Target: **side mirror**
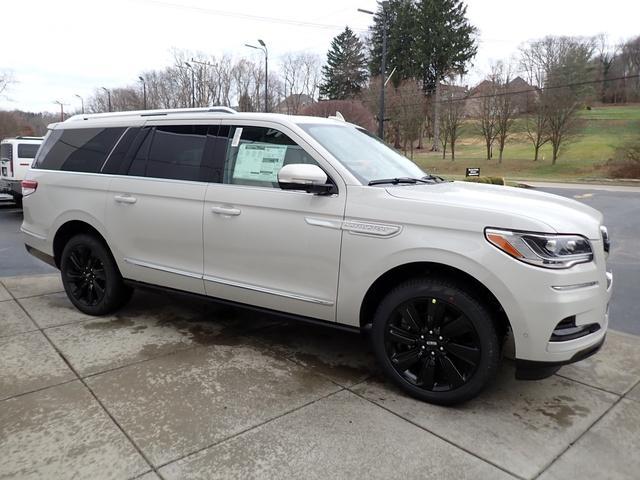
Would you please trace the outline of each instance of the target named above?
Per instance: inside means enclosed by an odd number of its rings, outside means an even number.
[[[335,187],[332,183],[328,183],[328,178],[325,172],[319,166],[312,164],[290,164],[282,167],[278,173],[278,182],[281,189],[288,190],[300,190],[315,194],[324,195],[335,193]]]

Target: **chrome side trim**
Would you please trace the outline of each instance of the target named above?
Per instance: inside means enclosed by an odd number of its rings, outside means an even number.
[[[309,225],[322,227],[334,229],[340,229],[342,226],[342,221],[335,221],[319,218],[305,217],[305,222]]]
[[[250,284],[241,283],[213,276],[197,274],[197,273],[183,270],[125,257],[124,262],[141,267],[165,272],[208,281],[224,285],[236,287],[259,292],[307,302],[321,305],[332,306],[334,302],[298,294],[291,293]]]
[[[46,240],[47,238],[46,236],[42,236],[38,234],[36,234],[21,227],[20,230],[23,233],[27,235],[35,238],[41,240]]]
[[[596,286],[600,283],[596,281],[590,281],[592,282],[587,282],[578,284],[559,286],[552,286],[551,288],[557,291],[569,291]]]
[[[204,275],[203,279],[207,281],[224,285],[236,287],[244,289],[278,296],[307,302],[321,305],[332,306],[334,302],[298,294],[291,293],[250,284],[242,283],[208,275]]]
[[[401,230],[401,226],[397,225],[381,224],[366,222],[349,220],[345,220],[342,225],[343,230],[353,234],[381,237],[388,238],[399,234]]]
[[[197,273],[182,270],[171,267],[156,264],[125,257],[124,260],[127,263],[138,266],[151,269],[162,271],[170,273],[198,279],[202,279],[202,275]]]

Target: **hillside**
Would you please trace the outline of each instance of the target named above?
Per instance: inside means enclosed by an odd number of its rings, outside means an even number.
[[[523,122],[519,119],[514,125],[514,132],[507,142],[502,165],[497,164],[497,148],[494,152],[494,160],[487,161],[482,137],[477,134],[472,120],[467,120],[463,128],[463,133],[456,146],[456,159],[452,162],[449,155],[443,161],[441,153],[421,152],[414,155],[414,160],[429,172],[447,176],[463,176],[467,167],[480,167],[482,175],[501,176],[517,179],[580,180],[607,177],[606,162],[613,157],[616,148],[635,137],[640,140],[640,105],[635,105],[594,107],[580,112],[580,123],[576,135],[561,150],[556,166],[551,166],[551,148],[549,144],[543,146],[538,162],[533,161],[533,147],[525,135]]]

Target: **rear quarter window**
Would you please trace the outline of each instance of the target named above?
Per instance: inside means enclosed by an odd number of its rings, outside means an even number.
[[[81,129],[69,129],[53,130],[47,138],[38,156],[36,168],[51,170],[59,170],[96,173],[100,171],[109,154],[124,132],[125,128],[83,128]]]

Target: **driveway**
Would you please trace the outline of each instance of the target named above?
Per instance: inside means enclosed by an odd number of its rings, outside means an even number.
[[[602,352],[539,383],[514,381],[512,365],[506,361],[495,384],[477,399],[457,408],[442,408],[413,400],[380,379],[365,340],[358,335],[295,324],[257,314],[169,296],[137,291],[131,303],[117,315],[102,318],[88,317],[75,310],[64,296],[58,275],[0,278],[0,478],[115,478],[173,479],[194,478],[436,478],[440,479],[517,478],[637,478],[640,465],[640,337],[610,331]]]

